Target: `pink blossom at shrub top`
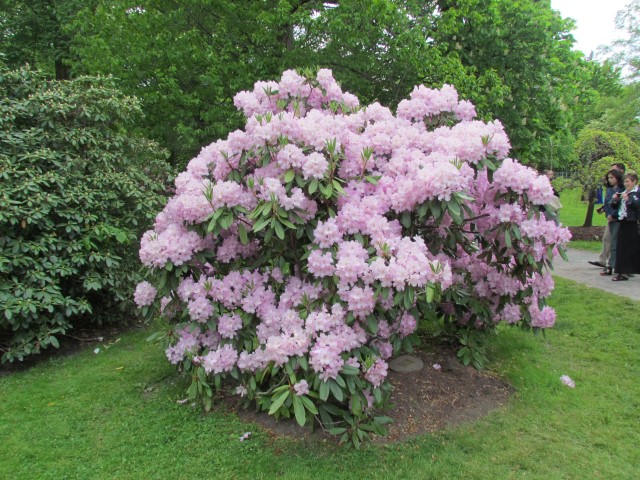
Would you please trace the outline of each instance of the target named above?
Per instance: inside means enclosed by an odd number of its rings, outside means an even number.
[[[548,178],[508,157],[509,141],[500,122],[475,121],[475,108],[448,85],[436,90],[420,86],[398,105],[396,113],[378,104],[360,106],[356,97],[342,91],[329,70],[321,69],[315,77],[286,71],[279,82],[257,82],[253,90],[238,93],[233,102],[247,117],[246,127],[204,148],[176,179],[176,194],[157,217],[153,230],[143,234],[139,257],[149,270],[149,281],[137,286],[135,300],[140,307],[162,300],[163,314],[178,325],[169,337],[168,360],[196,373],[190,395],[202,394],[206,402],[212,384],[219,388],[223,379],[234,384],[241,395],[277,416],[294,416],[303,425],[319,414],[325,423],[329,418],[366,415],[371,402],[381,405],[388,396],[387,359],[412,346],[418,323],[461,336],[487,331],[500,322],[536,328],[552,327],[556,313],[544,303],[554,286],[547,268],[569,238],[568,230],[543,217],[538,209],[554,196]],[[473,352],[461,356],[467,364]]]

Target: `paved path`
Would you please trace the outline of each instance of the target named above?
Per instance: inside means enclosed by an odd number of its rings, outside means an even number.
[[[556,257],[553,274],[565,278],[570,279],[583,284],[638,301],[640,301],[640,275],[636,275],[627,281],[623,281],[615,282],[611,280],[612,276],[600,276],[601,268],[589,264],[588,261],[598,261],[598,253],[574,249],[568,249],[567,254],[569,262],[565,262],[561,257]]]

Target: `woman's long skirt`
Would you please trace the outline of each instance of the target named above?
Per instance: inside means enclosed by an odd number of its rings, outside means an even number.
[[[623,220],[620,223],[617,240],[615,268],[615,273],[640,273],[640,235],[638,231],[638,222],[634,221],[627,221]]]

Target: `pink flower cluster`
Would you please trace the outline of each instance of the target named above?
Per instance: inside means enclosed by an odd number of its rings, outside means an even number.
[[[374,387],[378,387],[383,382],[387,375],[388,366],[386,362],[381,359],[377,359],[371,367],[365,372],[365,377]]]
[[[510,145],[501,123],[475,121],[475,109],[468,101],[460,101],[454,88],[447,85],[438,90],[419,86],[398,106],[397,114],[377,103],[362,109],[353,95],[343,92],[329,70],[322,69],[313,80],[287,70],[278,82],[257,82],[253,90],[236,94],[234,104],[247,115],[246,127],[202,149],[175,181],[176,193],[158,215],[153,229],[142,236],[139,256],[151,270],[180,271],[174,291],[159,290],[190,328],[179,329],[175,343],[165,351],[172,364],[191,357],[209,373],[242,375],[243,380],[269,366],[281,367],[296,358],[308,361],[307,375],[317,374],[322,381],[336,379],[345,366],[355,367],[373,388],[381,386],[387,375],[387,359],[395,354],[393,344],[415,332],[418,321],[410,312],[428,288],[459,289],[488,308],[491,318],[468,311],[457,321],[479,326],[527,321],[534,327],[548,328],[555,322],[555,312],[543,302],[554,286],[548,272],[531,270],[522,275],[522,257],[551,262],[558,249],[569,240],[568,231],[538,214],[535,206],[547,203],[554,194],[547,178],[507,157]],[[153,285],[143,281],[133,297],[140,307],[154,303],[158,293]],[[292,385],[297,395],[309,394],[311,376]],[[491,178],[483,161],[489,159],[498,166]],[[284,267],[281,261],[291,250],[298,256]],[[443,314],[454,315],[456,310],[452,304],[440,306]],[[209,223],[219,221],[216,235],[206,234]],[[458,244],[454,249],[446,242],[455,232]],[[484,245],[491,245],[492,255],[487,256]]]
[[[134,294],[134,300],[137,306],[141,308],[152,304],[156,297],[157,291],[155,287],[147,281],[143,281],[137,285]]]

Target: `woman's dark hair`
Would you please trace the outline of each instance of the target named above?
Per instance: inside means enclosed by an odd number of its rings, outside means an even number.
[[[623,182],[623,176],[621,172],[616,169],[612,169],[607,172],[606,176],[607,182],[610,175],[615,177],[617,182],[618,187],[622,186]]]

